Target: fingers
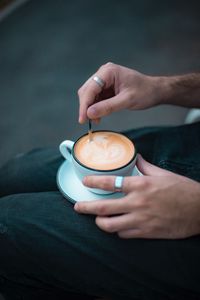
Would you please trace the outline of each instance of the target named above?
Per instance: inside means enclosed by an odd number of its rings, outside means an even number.
[[[84,177],[83,181],[82,181],[84,185],[88,187],[95,188],[103,189],[109,191],[113,191],[114,193],[115,187],[114,188],[115,180],[116,176],[106,176],[100,175],[98,176],[88,176]]]
[[[129,213],[131,214],[124,214],[119,216],[107,217],[98,216],[96,219],[96,223],[98,227],[107,232],[116,232],[124,230],[128,230],[134,226],[134,219],[133,214]]]
[[[96,96],[101,92],[101,88],[93,81],[92,77],[91,77],[78,92],[79,98],[79,123],[83,123],[88,119],[87,112],[88,107],[95,102]]]
[[[129,208],[126,203],[125,198],[117,199],[111,199],[96,201],[90,201],[80,202],[75,204],[74,208],[77,212],[87,214],[92,214],[102,216],[115,215],[125,213],[129,211]]]
[[[86,201],[80,202],[75,204],[74,209],[78,212],[86,214],[91,214],[103,216],[111,215],[116,214],[120,214],[129,212],[132,206],[132,200],[131,203],[125,195],[123,198],[114,199],[97,201],[90,201],[92,202]],[[83,183],[86,186],[93,188],[97,188],[115,192],[115,182],[116,176],[88,176],[84,178]],[[132,184],[132,180],[137,179],[142,177],[135,178],[137,177],[124,177],[122,188],[122,193],[127,193],[132,190],[134,184]]]
[[[96,118],[100,118],[104,116],[106,116],[116,111],[118,111],[124,109],[126,106],[126,97],[123,97],[123,93],[120,93],[120,94],[105,100],[103,100],[97,103],[92,105],[88,108],[87,113],[88,118],[92,119]]]
[[[111,233],[117,232],[119,237],[126,239],[131,238],[157,238],[161,237],[158,233],[155,237],[155,232],[153,227],[149,224],[147,225],[145,218],[141,213],[137,214],[137,206],[134,210],[131,203],[126,197],[119,199],[103,200],[97,201],[76,203],[74,207],[76,211],[80,213],[91,214],[97,215],[95,222],[98,227],[104,231]]]
[[[78,92],[80,105],[79,110],[79,121],[80,123],[84,123],[87,119],[88,118],[87,114],[87,110],[89,106],[93,104],[98,96],[102,91],[102,89],[105,89],[113,85],[114,81],[114,75],[112,71],[112,68],[110,68],[111,63],[109,63],[99,68],[97,72],[88,79],[79,90]],[[94,76],[97,76],[101,78],[105,83],[104,87],[100,87],[93,79]],[[91,119],[96,119],[96,117],[92,117]],[[91,116],[93,116],[92,112],[91,111]]]
[[[74,208],[78,212],[97,215],[96,219],[96,223],[98,227],[107,232],[113,232],[126,231],[132,229],[134,226],[135,230],[141,223],[141,220],[134,220],[134,214],[129,212],[130,208],[127,207],[127,203],[125,204],[126,200],[124,199],[116,199],[96,201],[88,202],[84,202],[76,203]]]
[[[138,154],[137,159],[137,165],[138,169],[142,172],[143,175],[160,176],[172,175],[173,173],[171,172],[158,167],[150,163],[145,160],[144,159],[140,154]]]
[[[123,179],[121,192],[127,194],[131,192],[139,192],[143,191],[149,187],[150,184],[151,186],[152,180],[152,176],[172,176],[174,173],[165,170],[151,164],[146,161],[138,154],[137,163],[137,165],[139,169],[145,176],[125,176]],[[97,176],[86,176],[83,180],[83,184],[91,188],[96,188],[110,191],[115,192],[115,184],[116,176],[107,176],[99,175]]]
[[[100,175],[96,176],[86,176],[83,180],[83,184],[91,188],[97,188],[105,190],[114,192],[115,190],[115,184],[116,176],[107,176]],[[143,182],[145,182],[145,178],[143,177],[135,176],[131,176],[129,177],[125,177],[123,178],[122,189],[122,193],[128,194],[126,193],[128,193],[135,189],[138,189],[143,188]]]

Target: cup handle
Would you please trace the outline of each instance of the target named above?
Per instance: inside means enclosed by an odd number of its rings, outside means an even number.
[[[70,160],[71,160],[71,153],[74,143],[74,142],[70,140],[65,140],[67,141],[63,141],[60,145],[59,148],[60,152],[65,159]]]

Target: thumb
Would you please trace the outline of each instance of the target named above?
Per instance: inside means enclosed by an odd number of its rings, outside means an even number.
[[[137,166],[139,170],[143,175],[158,176],[163,176],[172,175],[173,173],[164,169],[158,167],[150,163],[145,160],[144,159],[140,154],[138,154],[137,159]]]
[[[126,106],[126,102],[122,95],[120,94],[118,94],[108,99],[102,100],[90,106],[87,111],[87,115],[89,119],[96,119],[109,115],[114,112],[118,111],[125,108]]]

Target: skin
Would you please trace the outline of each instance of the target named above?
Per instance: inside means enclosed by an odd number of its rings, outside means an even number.
[[[124,177],[123,190],[125,196],[119,199],[104,200],[89,202],[84,202],[76,203],[74,208],[78,213],[91,214],[96,215],[96,225],[103,230],[110,233],[116,232],[121,238],[155,238],[176,239],[185,238],[200,233],[200,220],[199,216],[200,206],[200,184],[192,180],[157,167],[147,162],[139,154],[137,165],[144,176],[132,177]],[[89,176],[84,178],[83,182],[85,186],[99,188],[113,191],[115,176]]]
[[[157,167],[147,162],[139,154],[137,162],[138,169],[145,175],[140,177],[125,177],[123,183],[123,193],[126,195],[120,199],[88,202],[75,203],[74,209],[79,213],[96,215],[96,225],[103,230],[110,233],[116,233],[122,238],[153,238],[180,239],[189,237],[200,233],[200,220],[199,216],[200,206],[200,183]],[[99,87],[92,79],[94,75],[90,77],[78,92],[80,104],[79,113],[79,121],[81,124],[90,119],[98,123],[102,117],[123,109],[137,110],[138,109],[144,109],[162,104],[172,104],[193,107],[200,107],[200,74],[191,74],[179,76],[163,77],[165,76],[149,76],[138,72],[134,70],[110,63],[101,66],[95,74],[104,80],[105,84],[103,88]],[[85,186],[113,191],[115,176],[90,176],[84,178],[83,183]]]
[[[79,101],[79,123],[83,124],[85,122],[89,119],[99,121],[101,117],[108,115],[112,113],[123,109],[136,110],[146,109],[161,104],[171,104],[189,107],[200,107],[200,73],[177,76],[149,76],[125,67],[111,63],[107,63],[99,68],[96,73],[91,76],[82,86],[78,91]],[[95,83],[92,79],[95,75],[99,76],[105,83],[103,89]]]
[[[104,80],[105,84],[103,89],[96,84],[92,79],[94,75],[91,76],[79,90],[78,93],[80,102],[79,113],[79,121],[82,125],[88,118],[92,120],[98,120],[102,117],[123,109],[144,109],[156,105],[156,101],[154,89],[156,89],[156,81],[154,77],[147,76],[131,69],[111,63],[107,63],[106,65],[101,66],[95,74]]]

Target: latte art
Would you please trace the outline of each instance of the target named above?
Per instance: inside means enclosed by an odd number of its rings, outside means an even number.
[[[90,140],[88,135],[84,136],[76,143],[74,151],[75,151],[75,155],[80,162],[87,167],[99,170],[110,170],[122,167],[123,166],[130,162],[134,155],[135,150],[133,145],[131,141],[123,135],[112,132],[101,131],[97,132],[93,132],[92,136],[92,140]]]

